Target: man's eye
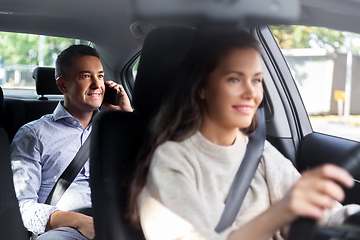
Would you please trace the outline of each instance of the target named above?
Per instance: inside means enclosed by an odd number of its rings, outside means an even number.
[[[99,75],[98,78],[103,78],[105,76],[103,75]]]
[[[86,74],[82,75],[82,78],[90,78],[90,75],[89,74]]]

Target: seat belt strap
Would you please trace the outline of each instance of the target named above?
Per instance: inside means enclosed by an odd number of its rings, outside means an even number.
[[[91,133],[90,134],[84,143],[80,148],[75,156],[71,162],[62,174],[52,189],[45,202],[45,204],[48,204],[54,206],[56,205],[64,193],[73,181],[85,164],[86,162],[89,158],[90,141]]]
[[[234,181],[232,185],[227,199],[225,205],[225,207],[220,220],[215,230],[215,231],[219,233],[231,226],[235,219],[239,211],[245,196],[250,186],[252,179],[253,179],[259,163],[263,154],[264,145],[266,137],[266,127],[264,109],[264,103],[262,103],[257,110],[257,114],[259,126],[254,132],[249,135],[249,140],[243,160],[236,174]]]

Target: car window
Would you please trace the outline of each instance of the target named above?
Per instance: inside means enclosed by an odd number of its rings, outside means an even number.
[[[0,32],[0,86],[5,89],[35,89],[35,82],[32,76],[33,70],[38,66],[45,66],[54,67],[57,54],[67,47],[73,44],[89,44],[88,41],[40,35],[5,32]]]
[[[130,59],[124,68],[121,75],[121,80],[123,84],[123,85],[127,91],[129,98],[132,99],[132,95],[137,74],[138,68],[139,63],[141,55],[141,52],[138,52],[134,57]]]
[[[139,63],[140,58],[141,57],[137,58],[136,62],[135,60],[133,67],[132,65],[132,75],[135,82]]]
[[[310,119],[314,131],[355,140],[360,141],[360,106],[359,102],[360,83],[359,79],[360,75],[360,35],[349,32],[344,32],[326,28],[303,26],[270,26],[273,34],[280,47],[289,67],[297,86]]]

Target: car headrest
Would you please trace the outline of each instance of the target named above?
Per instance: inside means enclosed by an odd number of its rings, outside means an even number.
[[[176,76],[177,68],[179,68],[192,44],[192,37],[196,31],[192,29],[183,27],[162,27],[154,30],[147,35],[143,47],[134,87],[133,102],[134,109],[138,112],[150,115],[154,113],[161,104],[163,98],[169,90],[170,90]]]
[[[55,68],[49,67],[38,67],[34,69],[33,74],[33,78],[35,79],[36,83],[36,91],[38,95],[47,95],[49,94],[62,95],[62,93],[58,87],[56,83],[55,76]]]
[[[0,86],[0,117],[1,117],[5,116],[6,112],[5,107],[4,98],[2,89]]]

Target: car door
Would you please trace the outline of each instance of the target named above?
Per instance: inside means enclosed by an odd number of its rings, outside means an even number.
[[[263,60],[266,67],[264,76],[265,87],[268,100],[267,109],[267,139],[276,147],[288,158],[292,161],[299,171],[302,171],[324,163],[332,163],[340,165],[342,160],[342,156],[348,151],[359,144],[357,141],[347,139],[331,135],[313,131],[311,123],[298,89],[287,63],[269,27],[260,27],[255,30],[254,33],[261,44],[263,52]],[[354,203],[360,203],[360,195],[355,193],[360,190],[360,185],[355,183],[355,187],[351,190],[346,190],[346,198],[343,204]]]

